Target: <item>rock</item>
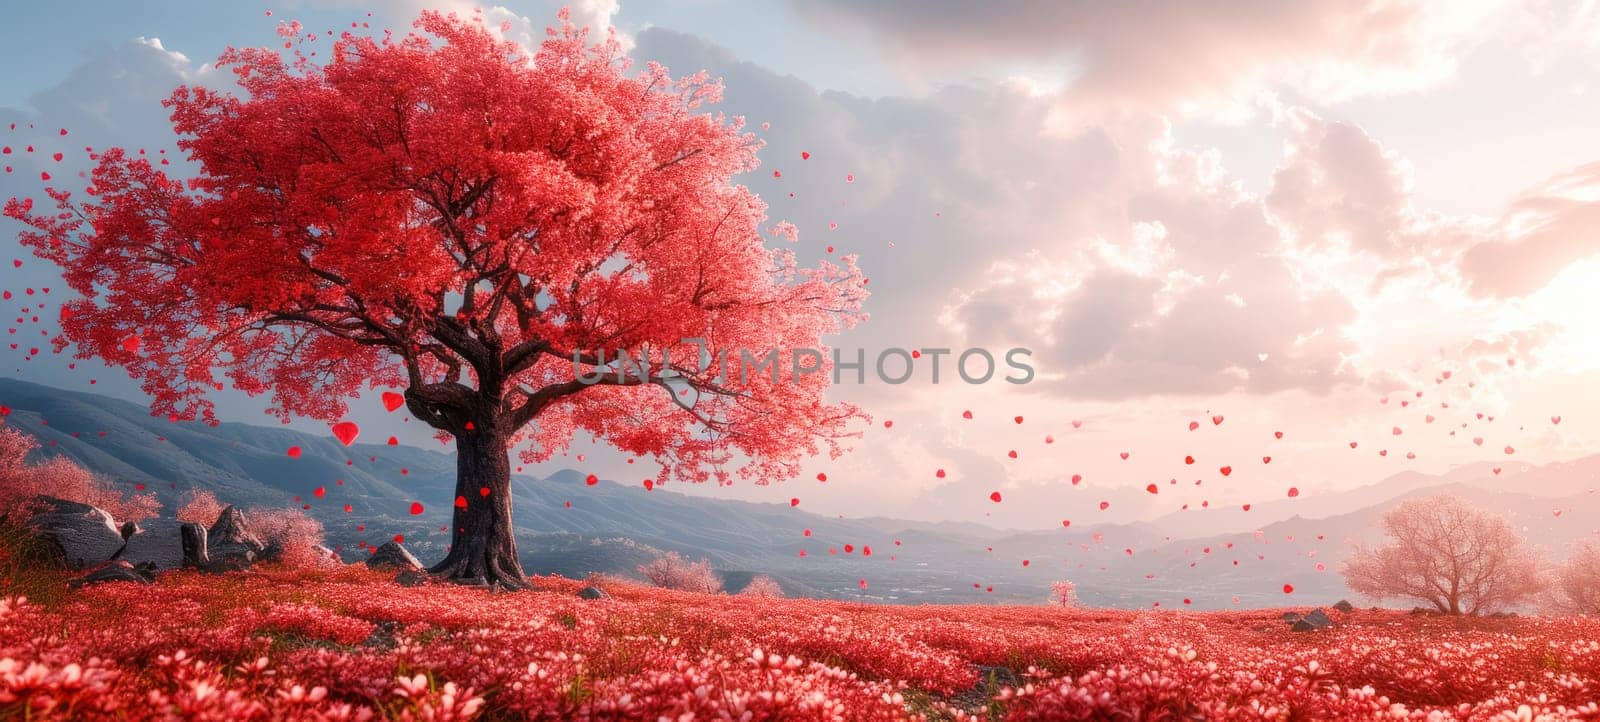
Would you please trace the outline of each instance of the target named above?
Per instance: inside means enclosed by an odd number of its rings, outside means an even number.
[[[1319,607],[1293,623],[1290,630],[1298,632],[1312,631],[1330,628],[1334,626],[1333,620]]]
[[[1003,666],[987,666],[979,665],[977,668],[980,675],[979,686],[1016,687],[1021,686],[1021,680],[1014,670]]]
[[[418,587],[423,586],[428,583],[430,577],[425,571],[407,569],[399,572],[393,580],[402,587]]]
[[[586,586],[578,592],[578,596],[583,599],[590,600],[594,600],[605,599],[609,597],[607,593],[597,587],[591,586]]]
[[[1519,615],[1515,612],[1502,611],[1498,611],[1488,615],[1489,618],[1500,619],[1516,618]]]
[[[1349,613],[1354,611],[1354,608],[1352,604],[1346,600],[1341,600],[1332,606],[1337,611],[1344,613]]]
[[[41,495],[36,500],[40,508],[30,519],[29,526],[34,529],[39,539],[59,551],[62,564],[69,569],[83,569],[96,566],[109,560],[121,550],[124,540],[110,513],[93,506]]]
[[[222,512],[208,531],[208,552],[212,569],[239,569],[246,568],[260,557],[266,546],[250,531],[243,513],[234,506],[229,504]]]
[[[69,586],[75,589],[83,586],[107,582],[125,581],[146,585],[153,583],[153,571],[145,567],[138,567],[124,560],[115,560],[88,574],[71,582]]]
[[[201,570],[209,574],[218,574],[245,571],[250,568],[252,561],[241,557],[217,558],[213,557]]]
[[[170,519],[146,520],[126,541],[125,546],[113,557],[136,565],[147,564],[159,571],[171,570],[186,566],[200,568],[208,564],[206,529],[198,524]]]
[[[271,562],[277,562],[282,560],[285,550],[281,540],[274,539],[267,542],[264,547],[257,556],[256,561]]]
[[[184,566],[192,568],[204,569],[210,565],[208,546],[208,533],[206,527],[194,522],[180,522],[180,534],[183,544]]]
[[[393,541],[389,541],[378,547],[366,561],[367,566],[372,569],[389,570],[401,570],[420,571],[422,567],[421,563],[400,543]]]
[[[395,647],[397,642],[396,637],[402,626],[398,621],[385,620],[376,622],[373,630],[367,639],[362,642],[362,646],[381,649],[389,649]]]
[[[1287,622],[1294,622],[1301,619],[1301,615],[1296,612],[1284,612],[1282,615],[1282,619]]]

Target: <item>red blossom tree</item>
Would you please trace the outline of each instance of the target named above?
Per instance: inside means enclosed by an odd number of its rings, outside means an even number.
[[[1538,595],[1542,588],[1539,559],[1505,519],[1469,507],[1456,497],[1445,495],[1404,501],[1385,515],[1383,523],[1391,542],[1377,547],[1358,546],[1342,569],[1350,589],[1379,599],[1406,598],[1423,601],[1441,612],[1452,614],[1476,614],[1520,603]]]
[[[850,257],[802,269],[790,252],[766,248],[759,234],[766,207],[733,178],[756,167],[759,144],[738,119],[699,110],[720,97],[720,83],[700,74],[675,80],[658,64],[634,73],[614,38],[594,44],[565,18],[531,54],[472,20],[424,12],[413,35],[378,39],[342,34],[324,65],[268,49],[228,49],[217,64],[233,71],[242,95],[180,86],[165,103],[196,175],[184,183],[169,176],[142,151],[104,150],[82,198],[47,187],[56,209],[37,213],[30,200],[11,199],[5,214],[30,225],[20,241],[59,266],[80,299],[65,305],[56,346],[125,367],[153,398],[153,413],[216,422],[209,395],[229,384],[252,395],[269,393],[275,414],[338,421],[361,390],[404,387],[405,407],[457,445],[458,477],[451,552],[432,571],[459,581],[524,586],[513,533],[509,449],[531,464],[563,451],[579,431],[660,463],[662,479],[727,482],[734,475],[762,482],[794,476],[806,455],[840,453],[860,410],[824,401],[829,363],[817,374],[781,374],[733,372],[742,351],[809,348],[861,319],[866,282]],[[621,349],[649,364],[606,363]],[[706,358],[729,357],[727,375]]]
[[[1078,602],[1074,583],[1068,580],[1059,580],[1051,584],[1050,601],[1052,605],[1064,608],[1076,607]]]

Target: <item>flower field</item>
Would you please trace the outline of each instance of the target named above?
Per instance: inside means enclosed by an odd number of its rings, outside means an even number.
[[[1291,633],[1275,611],[1201,613],[1073,610],[1045,607],[899,607],[672,592],[620,582],[600,582],[607,599],[578,598],[583,582],[540,577],[531,592],[498,593],[453,586],[404,588],[362,568],[327,571],[272,571],[216,576],[176,571],[152,587],[123,583],[100,585],[34,602],[12,599],[0,604],[0,718],[55,719],[737,719],[1429,719],[1600,719],[1600,620],[1576,618],[1463,619],[1364,610],[1335,615],[1335,629]]]

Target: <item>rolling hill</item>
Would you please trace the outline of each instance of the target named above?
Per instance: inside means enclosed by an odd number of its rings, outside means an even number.
[[[632,576],[637,565],[666,549],[709,560],[735,592],[755,573],[771,574],[791,595],[893,602],[1031,603],[1045,600],[1050,582],[1070,577],[1087,604],[1120,607],[1181,604],[1186,597],[1198,608],[1284,603],[1280,586],[1291,582],[1303,599],[1326,603],[1346,595],[1337,570],[1351,543],[1378,538],[1381,514],[1404,498],[1448,491],[1509,516],[1531,540],[1559,556],[1570,540],[1589,535],[1600,510],[1594,479],[1600,476],[1600,456],[1560,464],[1507,467],[1498,478],[1486,467],[1461,467],[1441,477],[1409,472],[1372,485],[1318,497],[1314,509],[1286,500],[1258,504],[1250,513],[1175,514],[1147,522],[1013,533],[973,524],[821,516],[783,505],[713,499],[602,481],[591,488],[577,470],[512,479],[520,548],[528,572],[579,577],[595,572]],[[42,454],[61,455],[130,487],[141,484],[173,510],[194,490],[211,490],[224,501],[257,508],[310,503],[309,513],[325,525],[329,544],[354,561],[359,541],[377,544],[399,532],[424,562],[442,557],[455,469],[453,455],[410,447],[358,443],[346,449],[330,437],[246,424],[172,424],[127,401],[0,378],[0,403],[12,408],[5,421],[39,438]],[[417,517],[408,513],[412,499],[424,501],[429,510]],[[329,489],[326,499],[309,497],[317,485]],[[302,447],[299,460],[285,456],[288,446]],[[870,593],[859,589],[860,579],[871,579]]]

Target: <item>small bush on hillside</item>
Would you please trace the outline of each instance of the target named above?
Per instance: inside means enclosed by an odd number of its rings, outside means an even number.
[[[195,490],[189,495],[188,499],[177,513],[177,517],[180,521],[197,523],[208,527],[217,521],[226,505],[220,502],[212,492],[207,490]]]
[[[326,565],[334,559],[323,550],[324,532],[322,524],[296,508],[255,508],[244,513],[250,529],[269,548],[278,550],[277,562],[293,568],[306,568]]]
[[[14,428],[0,427],[0,516],[15,521],[26,516],[35,496],[44,495],[95,506],[109,512],[118,522],[136,521],[154,516],[161,508],[153,494],[143,493],[125,494],[106,479],[91,473],[65,457],[56,457],[37,463],[28,463],[27,456],[39,447],[34,438]]]

